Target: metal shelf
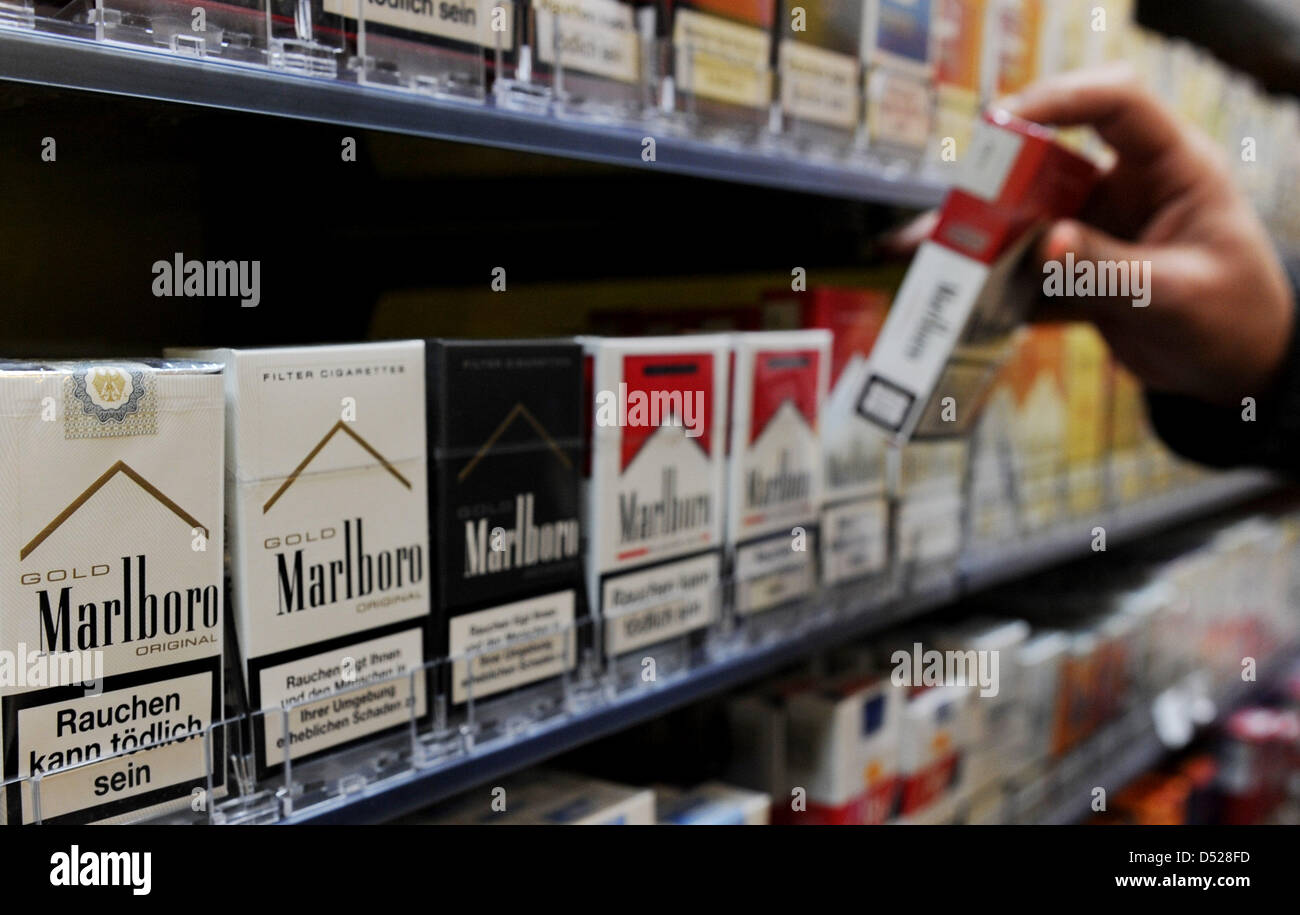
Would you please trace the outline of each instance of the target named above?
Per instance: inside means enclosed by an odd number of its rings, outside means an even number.
[[[796,638],[763,645],[616,699],[587,713],[542,724],[519,736],[478,745],[472,751],[423,770],[407,770],[348,795],[313,804],[278,820],[283,823],[364,823],[396,818],[516,770],[537,764],[560,753],[753,680],[825,648],[863,636],[946,605],[962,595],[1092,554],[1090,524],[1080,533],[1072,528],[1022,543],[1007,544],[997,555],[987,554],[959,563],[959,574],[952,579],[932,583],[916,593],[892,600],[868,597],[836,621],[812,626]],[[1241,503],[1275,489],[1278,484],[1268,475],[1244,471],[1225,474],[1127,508],[1105,513],[1109,545],[1114,546]]]
[[[1105,527],[1107,548],[1126,543],[1197,518],[1203,518],[1276,488],[1277,480],[1269,474],[1252,471],[1238,471],[1210,477],[1196,484],[1194,497],[1180,489],[1152,497],[1134,505],[1108,510],[1033,535],[1028,542],[1008,550],[1004,543],[1000,548],[964,555],[959,566],[963,589],[967,591],[981,590],[1014,580],[1059,563],[1092,555],[1093,527]]]
[[[920,208],[939,204],[946,187],[903,170],[873,169],[866,164],[846,161],[811,161],[781,154],[712,144],[684,137],[656,134],[656,162],[642,161],[642,142],[648,128],[597,124],[500,109],[490,104],[463,103],[400,90],[304,76],[258,67],[183,57],[160,51],[0,27],[0,79],[307,120],[496,147],[828,196]]]

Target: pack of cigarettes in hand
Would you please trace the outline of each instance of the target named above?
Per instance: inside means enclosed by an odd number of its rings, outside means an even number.
[[[900,444],[912,439],[961,435],[976,417],[983,395],[1008,349],[1008,339],[1042,291],[1032,273],[1017,269],[1047,226],[1077,213],[1102,173],[1096,163],[1058,144],[1051,129],[1023,121],[999,111],[990,111],[982,118],[955,184],[942,206],[936,226],[917,251],[872,353],[856,409]]]

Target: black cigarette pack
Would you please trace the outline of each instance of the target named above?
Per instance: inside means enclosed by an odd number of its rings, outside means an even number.
[[[574,668],[589,641],[583,581],[580,481],[583,458],[583,352],[578,344],[552,341],[433,341],[427,347],[428,431],[431,457],[430,524],[437,558],[433,657],[450,658],[450,703],[455,707],[557,677]]]

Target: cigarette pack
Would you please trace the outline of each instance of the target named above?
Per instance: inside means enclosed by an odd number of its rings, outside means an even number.
[[[925,815],[927,810],[956,795],[962,788],[963,760],[968,748],[969,717],[973,691],[968,685],[948,684],[921,689],[894,687],[909,693],[903,703],[899,764],[901,792],[898,810],[900,816],[910,819]]]
[[[582,578],[580,482],[583,457],[583,353],[577,343],[550,341],[438,341],[429,342],[428,374],[430,443],[434,458],[431,517],[439,546],[437,565],[438,594],[434,644],[435,656],[452,658],[451,703],[456,706],[552,678],[576,667],[587,647],[587,634],[579,630],[588,613]]]
[[[0,648],[9,659],[0,682],[0,779],[25,779],[5,788],[0,823],[124,822],[142,814],[189,807],[193,789],[208,789],[204,731],[223,716],[223,403],[220,365],[156,360],[89,363],[0,363],[0,513],[6,520],[0,531]],[[221,760],[222,732],[212,732],[214,759]],[[223,791],[224,767],[215,765],[212,785]]]
[[[425,352],[420,340],[385,343],[191,351],[192,356],[224,363],[227,411],[226,464],[232,604],[247,702],[254,715],[256,760],[261,770],[346,745],[425,715],[424,665],[431,598],[424,420]]]
[[[958,161],[968,153],[979,111],[984,100],[982,75],[986,67],[994,66],[987,53],[996,43],[984,35],[991,17],[990,7],[995,0],[935,0],[932,45],[935,68],[936,98],[936,136],[943,141],[949,138],[954,142],[951,150],[940,149],[940,161]]]
[[[1102,507],[1106,495],[1104,464],[1108,434],[1108,381],[1109,353],[1103,338],[1091,324],[1075,323],[1065,326],[1063,333],[1063,350],[1066,408],[1067,413],[1065,455],[1068,508],[1074,516],[1094,512]]]
[[[1024,703],[1025,735],[1023,767],[1027,769],[1043,764],[1053,756],[1053,733],[1058,693],[1061,689],[1061,667],[1069,648],[1069,637],[1057,630],[1034,632],[1019,648],[1015,655],[1016,673]]]
[[[483,787],[427,812],[408,817],[403,823],[413,825],[655,825],[656,794],[650,789],[631,787],[589,777],[547,770],[534,770],[515,777],[494,789]]]
[[[1061,325],[1039,324],[1030,327],[1018,337],[1017,348],[1010,365],[1016,398],[1015,437],[1019,473],[1017,494],[1021,528],[1026,531],[1035,531],[1048,526],[1063,516],[1065,508],[1067,409],[1063,329]]]
[[[831,335],[825,330],[741,333],[732,336],[733,353],[729,475],[726,541],[735,581],[735,611],[744,616],[810,595],[816,584],[816,554],[823,487],[823,462],[820,434],[820,418],[828,387]]]
[[[824,329],[832,332],[831,375],[822,428],[822,443],[825,467],[824,505],[821,524],[822,579],[829,584],[882,574],[888,564],[888,508],[886,490],[886,463],[887,441],[879,429],[856,413],[856,396],[862,388],[867,361],[883,323],[888,305],[888,295],[881,290],[825,287],[816,287],[800,293],[772,292],[765,295],[765,312],[796,310],[799,326]]]
[[[886,151],[916,157],[923,153],[930,140],[933,125],[934,81],[930,42],[932,0],[867,0],[862,35],[866,129],[868,144]]]
[[[642,57],[654,32],[656,11],[652,4],[637,5],[629,0],[523,0],[513,5],[514,28],[520,37],[519,46],[513,53],[507,36],[503,39],[502,68],[494,83],[494,96],[500,105],[529,108],[543,107],[548,103],[586,116],[609,119],[639,114],[645,99],[646,70]]]
[[[767,794],[735,787],[719,782],[708,782],[685,791],[661,787],[655,789],[658,823],[670,825],[766,825],[770,822],[771,800]]]
[[[989,72],[987,98],[994,99],[1018,93],[1036,80],[1040,71],[1040,39],[1047,0],[991,0],[993,7],[990,39],[996,43],[995,64]]]
[[[659,107],[684,118],[697,132],[740,140],[752,140],[769,121],[773,90],[772,32],[776,7],[776,0],[660,0],[659,33],[664,36],[659,58]]]
[[[893,554],[896,558],[899,574],[909,576],[913,583],[931,573],[940,573],[951,568],[961,548],[966,495],[964,485],[969,446],[963,439],[912,442],[900,449]]]
[[[1120,504],[1136,501],[1146,489],[1146,459],[1151,435],[1147,420],[1145,401],[1140,383],[1132,373],[1112,358],[1109,364],[1110,402],[1108,454],[1107,459],[1107,489]]]
[[[970,538],[974,549],[982,549],[1000,545],[1018,533],[1018,517],[1014,498],[1018,490],[1019,462],[1015,447],[1015,392],[1011,381],[1015,360],[1014,356],[1000,368],[987,396],[979,419],[973,429],[969,448],[970,478],[969,500]]]
[[[1007,351],[1010,331],[1020,322],[1039,285],[1032,276],[1014,273],[1020,260],[1050,220],[1070,215],[1082,204],[1099,174],[1092,162],[1055,144],[1051,131],[995,111],[987,113],[977,129],[971,152],[963,161],[959,179],[943,205],[937,225],[914,258],[871,356],[867,380],[857,408],[901,443],[913,437],[951,435],[965,429],[977,415],[981,399]],[[1026,288],[1013,288],[1016,279]]]
[[[787,777],[791,784],[806,789],[806,809],[795,811],[786,806],[778,808],[778,823],[823,825],[880,825],[892,817],[899,787],[898,772],[901,694],[886,679],[852,673],[809,684],[808,688],[790,695],[786,701],[787,735]]]
[[[778,101],[784,135],[797,146],[810,147],[832,152],[846,149],[855,138],[862,117],[860,43],[865,9],[862,0],[804,0],[798,3],[788,0],[779,5],[777,21]]]
[[[998,785],[1022,763],[1028,736],[1024,694],[1019,677],[1018,656],[1030,633],[1029,624],[1022,620],[973,620],[959,626],[941,631],[935,641],[937,649],[974,653],[985,660],[980,665],[980,674],[990,673],[989,681],[977,683],[970,706],[970,749],[967,755],[965,778],[971,790],[978,793]]]
[[[682,636],[713,624],[719,617],[726,454],[726,406],[729,359],[728,339],[724,334],[657,338],[587,338],[583,340],[590,365],[592,410],[590,472],[585,491],[589,554],[586,574],[591,605],[603,620],[606,654],[615,656]]]

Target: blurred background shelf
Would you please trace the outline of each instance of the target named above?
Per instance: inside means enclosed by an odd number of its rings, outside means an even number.
[[[1082,773],[1079,777],[1063,781],[1053,788],[1054,801],[1038,821],[1048,825],[1070,825],[1086,820],[1092,813],[1092,788],[1102,786],[1111,795],[1162,761],[1172,750],[1158,738],[1149,709],[1137,708],[1128,716],[1110,725],[1076,752],[1087,756],[1089,765],[1075,765],[1074,769]],[[1237,708],[1247,703],[1272,686],[1300,660],[1300,651],[1294,645],[1280,653],[1261,669],[1255,682],[1243,682],[1214,699],[1215,713],[1214,723],[1222,723]]]

